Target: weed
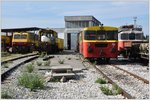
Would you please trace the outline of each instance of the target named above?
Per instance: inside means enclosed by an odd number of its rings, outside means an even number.
[[[33,73],[34,68],[35,67],[31,64],[30,64],[26,66],[27,72],[31,73],[32,71]]]
[[[45,62],[44,65],[45,66],[49,66],[51,63],[51,61],[49,60]]]
[[[107,83],[106,80],[102,79],[104,78],[99,78],[94,82],[101,84],[106,84]]]
[[[96,65],[97,63],[97,61],[95,61],[94,60],[93,65]]]
[[[37,62],[39,61],[36,62],[38,66],[41,66],[42,64],[42,62]]]
[[[21,85],[27,88],[30,88],[31,90],[32,91],[36,89],[40,89],[44,87],[44,82],[43,78],[42,78],[35,74],[27,73],[23,73],[22,76],[19,77],[18,80],[19,85]]]
[[[40,55],[41,58],[47,55],[47,53],[46,52],[42,52]]]
[[[122,92],[121,88],[120,88],[115,84],[113,84],[112,89],[114,91],[113,94],[118,95],[116,94],[121,94]]]
[[[9,95],[7,91],[1,93],[1,98],[4,99],[12,99],[12,96]]]
[[[5,63],[4,66],[4,68],[8,68],[9,67],[7,63]]]
[[[109,88],[110,87],[102,86],[100,87],[100,88],[104,94],[109,95],[113,95],[112,89],[111,91]]]
[[[60,64],[64,64],[64,59],[61,60],[60,58],[58,61]]]

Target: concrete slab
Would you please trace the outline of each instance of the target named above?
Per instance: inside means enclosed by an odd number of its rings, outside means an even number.
[[[70,72],[68,73],[72,72],[73,68],[69,65],[59,65],[57,66],[52,66],[51,68],[52,72]]]
[[[74,78],[75,74],[73,73],[53,73],[52,77],[53,76],[55,78],[62,78],[64,76],[66,78]]]

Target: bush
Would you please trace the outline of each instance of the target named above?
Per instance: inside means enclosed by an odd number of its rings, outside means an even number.
[[[111,91],[109,88],[110,87],[102,86],[100,87],[100,88],[104,94],[109,95],[113,95],[112,89]]]
[[[44,80],[37,75],[35,74],[27,73],[29,74],[25,73],[23,75],[18,78],[18,82],[20,86],[21,85],[27,88],[30,88],[31,90],[32,91],[36,89],[40,89],[44,87]]]
[[[51,61],[49,60],[45,62],[44,65],[45,66],[49,66],[51,63]]]
[[[31,64],[30,64],[26,66],[27,72],[31,73],[32,71],[33,73],[34,68],[35,67]]]
[[[36,62],[38,66],[41,66],[42,64],[42,62]]]
[[[7,91],[1,93],[1,98],[4,99],[12,99],[12,96],[9,95]]]
[[[106,80],[102,79],[103,78],[99,78],[94,82],[101,84],[106,84],[107,83]]]
[[[60,58],[58,61],[60,64],[64,64],[64,59],[61,60]]]

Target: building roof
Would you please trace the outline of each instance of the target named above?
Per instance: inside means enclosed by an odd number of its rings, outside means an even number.
[[[1,32],[15,32],[28,31],[34,31],[39,30],[44,28],[32,27],[28,27],[26,28],[15,28],[5,29],[1,29]]]
[[[64,17],[65,21],[88,21],[95,20],[99,23],[101,22],[98,20],[93,16],[66,16]]]

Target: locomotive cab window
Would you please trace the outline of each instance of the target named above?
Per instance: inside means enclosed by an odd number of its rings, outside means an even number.
[[[106,32],[107,38],[107,40],[117,40],[118,35],[117,32],[118,31],[108,31]]]
[[[20,39],[20,34],[15,34],[14,37],[14,39]]]
[[[136,39],[135,38],[135,33],[130,33],[129,35],[129,39],[132,40]]]
[[[137,33],[136,35],[136,39],[140,39],[138,40],[142,39],[142,33]]]
[[[106,38],[106,32],[102,30],[98,31],[97,32],[97,39],[100,40],[105,40]]]
[[[128,40],[128,34],[127,33],[123,33],[122,35],[121,33],[121,39],[124,40]]]
[[[22,34],[21,37],[21,39],[27,39],[27,35],[26,34]]]
[[[87,40],[96,40],[96,31],[85,31],[84,34],[84,39]]]

